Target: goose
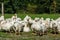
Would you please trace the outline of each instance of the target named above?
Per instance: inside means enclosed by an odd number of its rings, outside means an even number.
[[[25,25],[23,31],[26,32],[30,32],[31,30],[30,29],[31,25],[30,25],[32,22],[32,20],[30,16],[26,15],[26,17],[24,19]]]
[[[45,25],[45,24],[44,20],[41,24],[42,19],[40,22],[40,20],[38,21],[35,20],[35,21],[31,26],[32,31],[35,32],[33,31],[38,31],[40,34],[41,32],[43,33],[39,35],[45,34],[44,33],[47,29]]]
[[[9,22],[5,22],[7,21],[3,22],[2,22],[1,26],[1,30],[7,31],[10,32],[11,27],[12,29],[13,24]]]
[[[30,24],[28,19],[25,23],[25,25],[23,31],[26,32],[30,32],[31,31],[30,28]]]
[[[17,33],[20,34],[23,27],[24,26],[23,23],[17,22],[15,22],[14,25],[15,29],[14,30],[17,35]]]
[[[52,20],[50,24],[50,26],[52,29],[52,33],[56,34],[57,32],[58,34],[58,25],[56,20]]]

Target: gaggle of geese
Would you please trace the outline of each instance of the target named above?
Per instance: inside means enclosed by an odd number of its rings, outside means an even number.
[[[32,31],[32,32],[37,34],[38,35],[42,35],[47,34],[48,30],[51,29],[53,33],[60,33],[60,18],[54,19],[56,20],[48,18],[44,19],[42,16],[41,18],[35,17],[34,21],[30,16],[26,15],[26,16],[22,21],[22,19],[17,17],[17,14],[16,14],[10,18],[4,19],[4,16],[1,16],[0,19],[0,31],[3,30],[7,32],[7,31],[10,32],[15,32],[16,34],[19,33],[20,34],[22,32],[28,32]]]

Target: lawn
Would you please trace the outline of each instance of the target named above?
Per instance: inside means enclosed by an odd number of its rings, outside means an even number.
[[[16,35],[13,33],[9,34],[11,33],[1,32],[0,33],[0,40],[60,40],[60,34],[53,34],[49,33],[46,35],[40,36],[32,35],[32,33],[31,32],[27,33],[24,33],[23,31],[22,35]],[[56,18],[60,17],[60,14],[18,14],[18,17],[22,18],[22,19],[27,15],[31,16],[32,20],[33,19],[36,17],[41,17],[39,18],[43,17],[46,18],[50,17],[48,18],[58,19]],[[9,18],[15,14],[5,14],[5,18]],[[0,13],[0,15],[1,15],[1,14]]]
[[[40,36],[32,35],[32,33],[22,33],[22,35],[16,35],[13,33],[9,34],[11,33],[8,33],[0,32],[0,40],[60,40],[60,34],[53,34],[49,33],[46,35]]]
[[[33,19],[36,17],[42,18],[41,17],[45,18],[49,18],[58,19],[56,18],[60,17],[60,14],[17,14],[18,16],[19,17],[23,19],[26,15],[28,15]],[[5,14],[5,18],[9,18],[13,16],[15,14]],[[0,15],[1,17],[1,13]]]

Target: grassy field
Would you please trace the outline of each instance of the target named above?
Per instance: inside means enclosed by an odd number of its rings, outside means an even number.
[[[26,15],[28,15],[32,17],[34,19],[35,17],[39,17],[42,18],[40,17],[49,18],[57,19],[59,16],[60,18],[60,14],[17,14],[18,16],[19,17],[23,19]],[[5,18],[9,18],[13,16],[15,14],[5,14]],[[1,13],[0,15],[1,17]]]
[[[22,35],[16,35],[13,33],[9,34],[11,33],[8,33],[0,32],[0,40],[60,40],[60,34],[53,34],[49,33],[46,35],[40,36],[32,35],[31,31],[30,33],[22,33]]]
[[[40,36],[32,35],[32,33],[31,32],[27,33],[22,33],[22,35],[15,35],[13,32],[12,34],[8,33],[0,32],[0,40],[60,40],[60,34],[53,34],[49,33],[46,35]],[[31,16],[34,20],[35,17],[41,17],[39,18],[43,17],[46,18],[50,17],[48,18],[58,19],[56,18],[60,17],[60,14],[18,14],[18,17],[22,18],[22,19],[27,15]],[[5,14],[5,18],[9,18],[15,14]],[[0,13],[0,15],[1,15],[1,14]]]

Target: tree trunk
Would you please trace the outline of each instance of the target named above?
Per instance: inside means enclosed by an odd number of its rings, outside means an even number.
[[[4,3],[2,1],[2,16],[4,16]]]

